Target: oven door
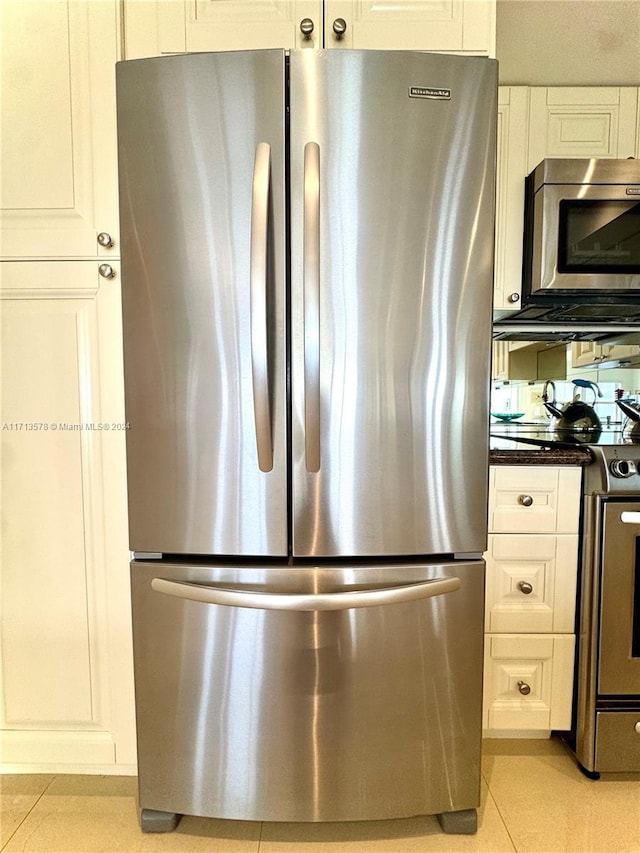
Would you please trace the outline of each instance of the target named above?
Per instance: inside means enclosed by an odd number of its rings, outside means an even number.
[[[637,194],[630,194],[627,190],[637,188],[620,185],[554,185],[543,185],[535,195],[531,275],[531,296],[550,294],[556,291],[581,291],[594,296],[614,293],[619,296],[627,295],[631,289],[640,287],[640,199]]]
[[[610,696],[640,696],[640,501],[604,500],[601,505],[602,540],[600,553],[601,563],[600,635],[598,667],[598,694]]]

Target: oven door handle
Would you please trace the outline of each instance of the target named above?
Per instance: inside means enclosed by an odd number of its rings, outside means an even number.
[[[458,590],[461,586],[461,578],[453,577],[373,590],[365,590],[320,594],[294,594],[245,591],[229,588],[212,587],[188,582],[179,582],[161,578],[154,578],[151,582],[152,589],[161,593],[196,602],[241,607],[264,610],[305,611],[325,611],[370,607],[418,600],[437,596]]]
[[[627,524],[640,524],[640,512],[634,511],[623,511],[621,514],[621,522]]]

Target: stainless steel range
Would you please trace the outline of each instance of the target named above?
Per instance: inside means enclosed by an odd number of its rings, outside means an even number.
[[[605,445],[590,445],[595,462],[585,468],[583,484],[583,524],[574,724],[567,739],[583,769],[596,777],[602,772],[640,772],[640,446],[631,444]]]

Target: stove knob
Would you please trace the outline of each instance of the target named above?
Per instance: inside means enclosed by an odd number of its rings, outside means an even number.
[[[630,460],[625,460],[615,459],[610,464],[610,470],[613,476],[619,478],[628,478],[638,473],[636,463]]]

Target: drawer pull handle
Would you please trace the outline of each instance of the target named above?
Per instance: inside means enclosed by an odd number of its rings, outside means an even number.
[[[528,507],[532,505],[534,501],[532,496],[524,494],[518,497],[518,503],[523,506]]]
[[[518,681],[517,684],[519,692],[523,695],[529,695],[531,691],[531,688],[529,684],[523,681]]]
[[[517,585],[518,589],[525,595],[530,595],[533,591],[533,585],[528,582],[524,581],[520,581]]]
[[[640,721],[639,721],[635,724],[634,728],[635,734],[636,732],[639,736],[640,734]]]

